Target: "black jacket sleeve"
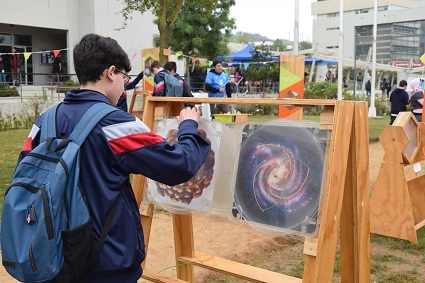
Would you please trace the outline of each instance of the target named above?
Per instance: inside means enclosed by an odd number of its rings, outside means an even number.
[[[218,93],[219,91],[219,89],[214,88],[212,85],[205,83],[205,87],[208,92],[214,93]]]

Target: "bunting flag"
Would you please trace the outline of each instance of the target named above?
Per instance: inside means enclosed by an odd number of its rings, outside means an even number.
[[[230,68],[233,64],[233,62],[229,62],[228,65]]]
[[[214,61],[208,61],[209,66],[212,66],[213,62]]]
[[[182,56],[182,54],[180,53],[175,53],[175,56],[178,57]]]
[[[244,66],[245,70],[248,69],[249,65],[249,63],[244,63]]]
[[[61,51],[62,50],[55,50],[53,51],[54,57],[57,57]]]
[[[132,61],[137,55],[137,53],[134,53],[131,58]]]
[[[192,58],[192,62],[194,63],[200,60],[197,58]]]
[[[421,62],[425,64],[425,53],[419,58]]]
[[[32,52],[25,52],[24,55],[25,60],[28,60],[29,58],[32,54]]]

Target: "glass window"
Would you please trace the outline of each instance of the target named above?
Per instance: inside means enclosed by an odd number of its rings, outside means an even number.
[[[0,44],[3,45],[10,45],[11,43],[11,35],[9,34],[4,34],[0,33]]]
[[[15,45],[28,46],[32,46],[32,37],[29,35],[16,35],[15,33],[13,40],[14,38],[14,40],[13,44]]]

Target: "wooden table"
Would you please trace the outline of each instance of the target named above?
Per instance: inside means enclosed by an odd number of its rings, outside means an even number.
[[[212,116],[216,117],[214,118],[220,120],[221,120],[225,122],[243,122],[248,121],[248,116],[253,114],[213,114]]]

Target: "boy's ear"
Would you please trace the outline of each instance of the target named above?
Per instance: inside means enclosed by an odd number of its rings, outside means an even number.
[[[114,79],[115,66],[110,66],[109,68],[104,70],[104,76],[108,79],[113,82],[115,78]]]

